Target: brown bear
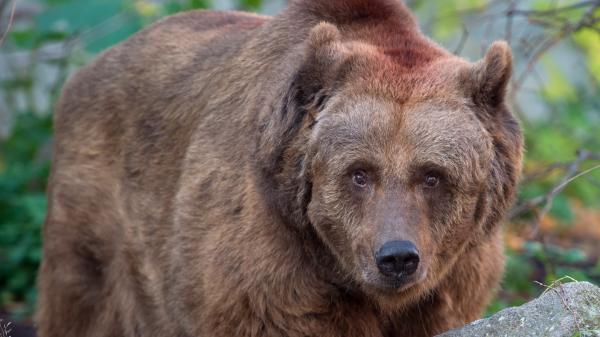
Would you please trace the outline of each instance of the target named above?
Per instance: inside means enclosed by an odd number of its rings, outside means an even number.
[[[478,318],[500,280],[504,264],[500,222],[514,194],[522,157],[522,135],[518,124],[505,105],[505,91],[511,72],[511,52],[504,42],[493,43],[483,60],[474,64],[450,54],[422,35],[410,11],[399,0],[297,0],[275,18],[235,12],[195,11],[168,17],[106,52],[68,81],[56,112],[53,168],[49,188],[49,209],[44,230],[44,256],[39,279],[40,294],[37,321],[40,337],[163,336],[194,337],[271,336],[318,336],[337,337],[430,336]]]

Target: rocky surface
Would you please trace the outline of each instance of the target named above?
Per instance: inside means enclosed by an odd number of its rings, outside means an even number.
[[[573,282],[560,285],[547,290],[542,296],[521,306],[505,309],[486,319],[482,319],[460,328],[438,335],[438,337],[465,337],[469,336],[484,337],[600,337],[600,288],[588,282]]]

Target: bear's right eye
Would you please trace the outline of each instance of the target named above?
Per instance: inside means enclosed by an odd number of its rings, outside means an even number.
[[[424,179],[424,183],[426,187],[430,188],[434,188],[438,186],[440,182],[441,178],[440,174],[436,172],[429,172],[425,175]]]
[[[368,177],[365,171],[361,170],[355,170],[352,175],[353,184],[361,188],[363,188],[367,186],[368,182]]]

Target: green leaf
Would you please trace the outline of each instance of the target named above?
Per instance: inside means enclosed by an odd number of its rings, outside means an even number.
[[[560,127],[552,125],[546,125],[533,130],[527,130],[526,135],[530,152],[528,153],[529,159],[533,159],[542,161],[546,161],[550,163],[560,161],[565,161],[572,160],[576,151],[579,147],[580,143],[571,136],[565,134],[564,129]]]
[[[573,35],[574,41],[582,48],[586,55],[587,59],[587,65],[590,71],[591,75],[595,78],[598,83],[600,83],[600,57],[597,55],[600,55],[600,32],[590,29],[583,29]]]
[[[533,267],[529,262],[525,256],[515,252],[509,251],[507,255],[506,269],[505,274],[505,279],[503,283],[503,287],[508,290],[514,292],[523,292],[530,293],[534,290],[533,284],[530,279],[533,272]],[[526,243],[530,245],[535,243]]]
[[[20,293],[30,284],[32,275],[25,270],[21,269],[17,269],[11,276],[8,281],[7,288],[12,291]]]
[[[572,264],[586,261],[587,260],[587,256],[584,251],[581,250],[576,248],[572,248],[564,251],[562,255],[562,261],[565,263]]]
[[[559,195],[554,198],[550,212],[550,214],[560,220],[567,222],[571,222],[574,218],[574,214],[572,210],[570,201],[565,195]]]
[[[180,0],[178,1],[171,1],[167,2],[164,6],[167,14],[171,14],[186,10],[205,9],[212,7],[212,0]]]
[[[86,1],[70,0],[62,2],[50,7],[39,15],[36,20],[39,30],[46,33],[50,32],[54,33],[59,32],[72,36],[78,36],[86,49],[92,52],[98,52],[123,40],[142,28],[142,16],[135,10],[135,6],[127,7],[123,0],[92,0]]]
[[[55,4],[39,14],[36,21],[38,29],[45,32],[54,31],[58,29],[63,30],[71,34],[74,34],[99,25],[107,20],[115,17],[122,10],[123,6],[122,0],[90,0],[86,1],[68,0]]]
[[[238,0],[239,7],[245,10],[248,10],[257,11],[261,8],[262,4],[262,0]]]
[[[476,8],[483,8],[488,4],[488,0],[458,0],[454,1],[445,1],[435,2],[431,10],[435,10],[436,14],[435,20],[433,23],[433,35],[438,39],[444,40],[454,36],[456,32],[460,29],[462,20],[460,12]]]
[[[547,76],[547,80],[544,87],[543,92],[549,101],[553,102],[565,100],[573,100],[577,98],[577,93],[574,87],[558,67],[558,66],[550,57],[545,57],[542,62]]]

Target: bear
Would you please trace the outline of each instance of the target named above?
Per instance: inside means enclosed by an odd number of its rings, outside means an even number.
[[[285,336],[371,337],[404,336],[431,336],[479,318],[498,285],[503,271],[502,219],[513,200],[522,162],[522,132],[505,99],[512,68],[511,48],[503,41],[492,43],[483,59],[473,63],[454,55],[423,36],[411,11],[400,0],[294,0],[275,18],[239,12],[192,11],[164,18],[102,54],[68,80],[57,105],[52,169],[48,189],[48,211],[43,230],[43,258],[38,279],[39,295],[36,322],[40,337],[176,336],[180,337]]]

